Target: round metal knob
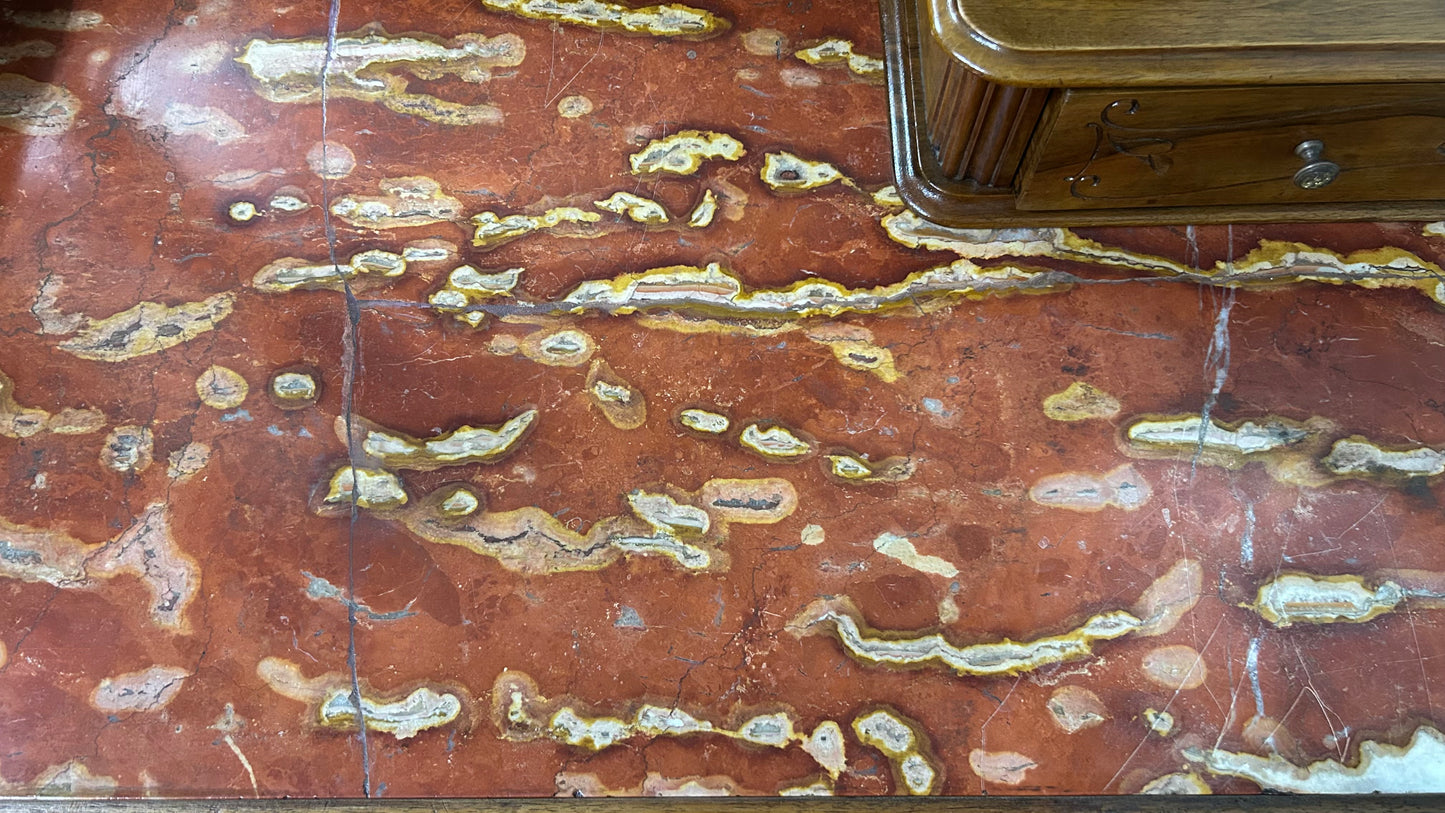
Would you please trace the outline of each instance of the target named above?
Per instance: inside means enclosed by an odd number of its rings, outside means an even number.
[[[1307,163],[1294,174],[1293,179],[1295,185],[1303,189],[1317,189],[1327,186],[1337,178],[1341,170],[1339,165],[1331,161],[1323,160],[1322,155],[1324,148],[1323,142],[1316,140],[1307,140],[1297,145],[1294,152]]]

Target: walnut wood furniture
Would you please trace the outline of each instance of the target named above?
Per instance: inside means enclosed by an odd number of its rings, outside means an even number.
[[[932,221],[955,226],[1136,224],[1445,218],[1445,4],[1432,0],[882,0],[896,181],[904,202]]]

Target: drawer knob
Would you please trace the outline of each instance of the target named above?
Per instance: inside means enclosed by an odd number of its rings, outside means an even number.
[[[1323,159],[1324,142],[1317,140],[1308,140],[1296,145],[1295,153],[1307,163],[1292,176],[1295,185],[1303,189],[1317,189],[1327,186],[1335,180],[1341,170],[1340,165]]]

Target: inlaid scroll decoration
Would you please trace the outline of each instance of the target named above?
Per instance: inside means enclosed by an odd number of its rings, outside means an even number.
[[[1118,115],[1133,116],[1141,107],[1136,99],[1118,99],[1109,104],[1101,111],[1098,122],[1089,122],[1084,126],[1094,131],[1095,143],[1088,160],[1078,171],[1064,180],[1070,183],[1070,194],[1076,198],[1089,199],[1089,195],[1080,192],[1080,184],[1087,183],[1089,187],[1097,187],[1101,181],[1099,175],[1086,174],[1095,161],[1099,159],[1106,148],[1113,153],[1128,156],[1142,161],[1157,175],[1165,175],[1172,167],[1173,161],[1169,154],[1176,147],[1173,140],[1155,135],[1145,135],[1139,130],[1120,123],[1110,116],[1117,111]]]

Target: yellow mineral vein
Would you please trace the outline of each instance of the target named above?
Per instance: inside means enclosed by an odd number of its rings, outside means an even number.
[[[202,403],[218,410],[233,409],[241,405],[249,394],[249,387],[244,377],[229,368],[213,364],[199,375],[195,383],[195,390]]]
[[[1315,282],[1369,288],[1411,288],[1441,304],[1445,304],[1445,269],[1401,248],[1383,247],[1344,254],[1295,242],[1262,240],[1254,250],[1231,261],[1221,260],[1209,269],[1196,269],[1166,258],[1136,253],[1092,241],[1063,228],[959,229],[934,224],[908,211],[887,215],[880,221],[891,239],[906,246],[953,253],[971,259],[1045,257],[1131,270],[1208,285],[1235,287],[1268,286],[1297,282]]]
[[[322,501],[324,510],[330,511],[339,508],[346,509],[354,502],[357,507],[372,510],[388,510],[402,507],[410,500],[400,479],[392,472],[374,468],[342,466],[334,473],[329,482],[327,492]]]
[[[942,784],[942,768],[932,756],[926,735],[919,724],[890,709],[879,708],[856,717],[851,726],[860,742],[883,752],[890,761],[897,782],[910,795],[928,795],[936,792]]]
[[[88,319],[76,335],[60,343],[58,348],[83,359],[111,362],[119,362],[159,352],[183,343],[212,330],[233,311],[234,294],[220,293],[201,301],[168,306],[155,302],[143,302],[125,311],[100,319]]]
[[[686,429],[707,435],[721,435],[726,433],[731,425],[731,421],[726,415],[705,409],[693,407],[689,407],[679,411],[676,418],[677,422]]]
[[[599,30],[632,35],[645,35],[702,40],[718,35],[730,27],[729,22],[704,10],[678,4],[667,4],[633,7],[597,0],[482,0],[482,6],[490,10],[504,12],[531,19],[579,25]]]
[[[821,721],[811,734],[796,730],[800,723],[791,709],[761,711],[741,709],[733,714],[736,724],[718,724],[698,717],[674,705],[638,704],[627,714],[599,714],[571,697],[547,698],[541,694],[535,681],[523,671],[505,670],[494,680],[492,718],[503,739],[520,742],[544,738],[593,751],[601,751],[635,737],[650,738],[714,735],[754,745],[782,749],[797,744],[835,779],[846,767],[845,747],[840,725],[830,720]]]
[[[1384,575],[1368,580],[1364,576],[1350,574],[1329,576],[1298,572],[1280,574],[1260,586],[1254,603],[1248,606],[1266,620],[1280,628],[1296,624],[1363,623],[1394,610],[1407,599],[1418,603],[1421,608],[1438,607],[1445,603],[1445,592],[1431,586],[1439,586],[1445,577],[1420,571],[1399,571],[1394,579]]]
[[[872,373],[886,383],[894,383],[900,378],[891,349],[877,345],[872,332],[860,326],[837,323],[829,323],[808,328],[806,334],[809,340],[828,347],[840,364],[848,368]]]
[[[895,186],[889,185],[881,188],[872,193],[871,197],[875,205],[887,209],[903,209],[905,205],[898,192]]]
[[[407,262],[401,255],[381,250],[369,250],[356,253],[343,265],[333,265],[329,263],[314,263],[298,258],[286,257],[267,264],[254,277],[251,284],[258,289],[270,293],[280,293],[297,290],[343,290],[346,282],[365,275],[377,278],[394,278],[406,272]]]
[[[290,370],[277,372],[270,380],[269,391],[274,403],[283,410],[293,410],[310,406],[318,399],[320,392],[320,385],[314,373],[303,371]]]
[[[1138,793],[1142,795],[1212,795],[1212,790],[1197,773],[1187,773],[1177,772],[1163,775],[1146,783]]]
[[[526,54],[522,38],[510,33],[491,38],[476,34],[460,34],[448,43],[421,35],[393,37],[373,26],[373,30],[339,36],[329,51],[326,39],[250,40],[237,61],[246,67],[256,83],[255,91],[263,98],[278,103],[308,103],[320,101],[323,67],[327,74],[327,90],[331,97],[373,102],[399,113],[446,125],[501,124],[503,112],[490,104],[462,105],[426,94],[409,92],[407,74],[429,82],[451,75],[468,84],[489,81],[495,68],[517,66]]]
[[[0,435],[12,438],[23,438],[32,436],[44,430],[51,417],[49,412],[42,409],[21,406],[14,398],[15,389],[13,380],[0,371]]]
[[[779,192],[801,192],[814,190],[836,182],[857,190],[856,184],[828,162],[805,159],[786,151],[766,153],[760,175],[761,179],[769,188]]]
[[[687,225],[692,228],[704,228],[712,224],[719,207],[717,195],[709,187],[703,190],[703,197],[689,214]]]
[[[558,307],[576,313],[599,311],[626,314],[649,309],[670,309],[731,317],[800,318],[814,316],[836,316],[846,312],[874,313],[902,307],[917,308],[921,299],[958,296],[979,297],[1022,291],[1042,292],[1064,288],[1070,283],[1053,274],[1007,266],[982,268],[964,259],[950,264],[917,272],[899,283],[871,288],[852,289],[831,281],[813,279],[801,280],[781,289],[747,289],[736,275],[713,262],[704,267],[669,266],[603,280],[585,281],[560,300]]]
[[[786,427],[774,424],[768,425],[754,422],[746,425],[739,436],[738,441],[741,446],[768,460],[791,462],[812,455],[817,446],[809,439]]]
[[[429,686],[419,686],[408,692],[388,696],[375,694],[364,683],[357,697],[368,730],[391,734],[400,740],[409,739],[422,731],[443,726],[457,719],[467,702],[455,692],[439,692]],[[355,731],[357,710],[350,678],[338,672],[330,672],[308,679],[296,664],[279,657],[268,657],[258,663],[256,673],[273,691],[287,698],[304,703],[314,708],[312,719],[320,727]]]
[[[1267,756],[1216,749],[1188,748],[1182,755],[1212,774],[1244,778],[1266,789],[1291,793],[1371,794],[1376,793],[1437,793],[1445,784],[1445,735],[1430,726],[1422,726],[1416,729],[1407,743],[1401,747],[1369,740],[1361,744],[1357,764],[1349,767],[1335,760],[1321,760],[1302,767],[1275,753]]]
[[[456,319],[473,327],[480,327],[486,319],[486,314],[480,311],[467,309],[476,304],[508,296],[519,283],[524,269],[514,268],[501,271],[484,273],[469,265],[461,265],[451,272],[444,286],[429,297],[428,301],[438,312],[454,314]]]
[[[641,785],[626,787],[608,787],[596,774],[567,771],[560,771],[555,778],[557,790],[556,797],[566,798],[613,797],[686,798],[735,796],[750,797],[768,796],[770,792],[748,788],[730,776],[721,775],[670,777],[651,771],[646,773]],[[833,796],[834,786],[821,778],[799,784],[786,785],[776,792],[778,796]]]
[[[753,479],[709,479],[696,493],[669,488],[666,493],[634,492],[627,497],[633,515],[605,517],[583,529],[575,530],[542,507],[527,507],[501,512],[477,510],[474,503],[461,513],[446,507],[458,497],[458,486],[444,488],[432,493],[413,508],[394,515],[413,535],[431,543],[455,545],[497,560],[506,569],[525,574],[546,574],[600,569],[616,562],[623,554],[664,556],[690,571],[726,569],[728,559],[721,549],[731,523],[772,524],[787,518],[797,506],[797,493],[788,481],[776,478]]]
[[[892,483],[907,480],[914,472],[914,464],[910,458],[899,456],[891,457],[876,461],[869,460],[863,456],[846,449],[837,449],[825,454],[826,469],[829,474],[845,483]]]
[[[460,201],[444,193],[438,182],[424,175],[384,179],[378,183],[382,194],[376,196],[344,195],[331,204],[332,214],[351,225],[372,230],[378,230],[427,225],[458,220],[462,217],[462,205]]]
[[[619,191],[604,200],[593,202],[596,208],[617,214],[626,216],[633,221],[645,225],[662,225],[671,221],[665,208],[656,201],[624,191]]]
[[[1045,397],[1042,403],[1044,414],[1051,420],[1069,422],[1096,419],[1108,419],[1116,416],[1121,408],[1120,402],[1111,395],[1086,382],[1076,380],[1063,390]]]
[[[573,207],[566,206],[549,209],[539,215],[514,214],[502,215],[492,212],[483,212],[472,217],[474,228],[473,245],[484,250],[490,250],[510,241],[534,232],[556,230],[566,225],[587,224],[596,223],[601,220],[601,214]],[[590,238],[598,236],[598,232],[581,230],[574,228],[561,233],[565,236]]]
[[[685,130],[649,142],[643,149],[629,156],[629,162],[633,175],[652,175],[662,173],[681,175],[695,174],[706,160],[739,161],[746,153],[743,143],[728,134],[709,131]]]
[[[647,412],[645,394],[621,377],[604,359],[595,359],[590,366],[585,385],[589,399],[612,425],[619,429],[630,430],[639,428],[645,423]]]
[[[390,701],[375,699],[364,695],[360,697],[361,714],[368,730],[391,734],[399,740],[409,739],[424,730],[440,727],[455,720],[462,710],[462,702],[455,694],[439,693],[428,687],[420,687],[400,699]],[[351,696],[351,686],[332,690],[318,707],[318,718],[322,726],[351,730],[356,727],[357,710]]]
[[[106,422],[105,415],[98,410],[89,408],[65,408],[53,415],[44,409],[22,406],[15,400],[15,382],[0,370],[0,436],[15,438],[29,437],[43,431],[59,434],[88,434],[103,428]]]
[[[845,65],[850,72],[862,78],[876,80],[881,80],[884,73],[884,64],[882,59],[856,53],[854,44],[850,41],[836,38],[827,40],[810,48],[795,51],[794,56],[811,65],[820,66]]]
[[[437,238],[426,238],[408,242],[403,247],[401,255],[405,261],[418,263],[450,261],[457,256],[458,249],[455,243]]]
[[[1176,721],[1174,716],[1168,712],[1147,707],[1141,714],[1144,723],[1149,732],[1160,737],[1170,737],[1175,731]]]
[[[1218,453],[1231,461],[1241,461],[1249,456],[1270,452],[1298,444],[1311,436],[1311,429],[1296,422],[1281,418],[1267,418],[1259,422],[1247,420],[1232,426],[1211,418],[1207,425],[1200,415],[1186,415],[1175,418],[1144,419],[1133,422],[1126,428],[1126,436],[1130,443],[1140,447],[1178,450],[1192,452],[1196,449]]]
[[[1233,470],[1258,461],[1275,479],[1290,484],[1315,487],[1346,479],[1370,480],[1398,486],[1419,478],[1431,478],[1445,474],[1445,451],[1421,445],[1390,447],[1358,435],[1336,439],[1327,454],[1323,451],[1336,427],[1331,421],[1317,416],[1301,422],[1275,416],[1267,416],[1227,423],[1212,418],[1206,423],[1201,415],[1155,415],[1133,418],[1124,429],[1125,451],[1132,456],[1189,460]]]
[[[1034,670],[1047,665],[1089,657],[1095,642],[1115,639],[1130,634],[1143,623],[1137,618],[1122,610],[1103,613],[1090,618],[1079,628],[1064,634],[1039,638],[1029,642],[1016,642],[1006,639],[998,642],[956,646],[939,634],[899,637],[898,633],[882,633],[866,626],[856,605],[847,597],[815,600],[789,623],[788,628],[794,635],[805,636],[831,630],[850,654],[866,662],[899,667],[932,664],[942,665],[961,675],[986,676],[1013,675]]]
[[[463,426],[430,438],[419,438],[385,428],[363,418],[353,418],[352,425],[361,427],[363,452],[376,460],[385,468],[409,470],[432,470],[450,466],[474,463],[494,463],[513,451],[537,419],[537,410],[528,409],[497,426]],[[346,420],[338,416],[335,427],[339,437],[346,439],[348,428]]]
[[[563,366],[568,367],[579,366],[589,361],[596,350],[596,343],[588,333],[572,328],[557,330],[542,330],[527,336],[518,344],[518,349],[522,356],[532,361],[549,366]]]
[[[1335,428],[1331,422],[1317,417],[1301,422],[1272,415],[1228,423],[1211,418],[1206,422],[1200,414],[1144,416],[1131,420],[1124,429],[1125,452],[1137,457],[1185,460],[1234,470],[1255,462],[1263,464],[1272,477],[1282,482],[1305,486],[1324,486],[1335,478],[1320,467],[1318,459],[1328,435]]]

